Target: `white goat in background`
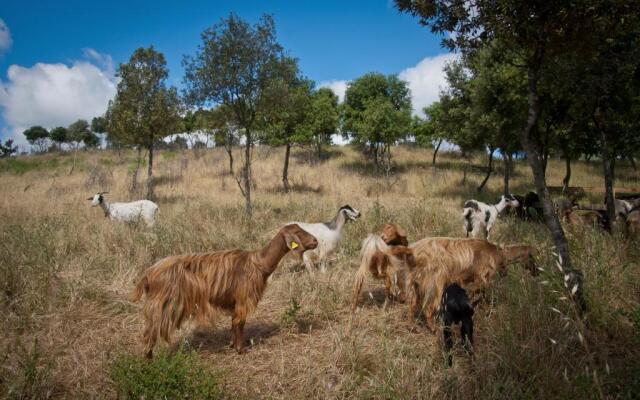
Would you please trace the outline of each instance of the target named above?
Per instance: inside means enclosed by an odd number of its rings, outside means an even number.
[[[498,203],[494,205],[487,204],[476,200],[469,200],[465,202],[463,211],[464,227],[467,238],[471,234],[476,237],[480,231],[484,234],[484,238],[488,240],[490,232],[499,214],[505,209],[509,207],[517,208],[520,202],[512,195],[503,195]]]
[[[152,227],[155,223],[155,216],[159,210],[158,204],[148,200],[141,200],[124,203],[108,203],[104,197],[107,192],[99,192],[86,200],[91,200],[91,206],[101,206],[104,212],[106,217],[112,220],[127,222],[137,222],[141,219],[143,219],[147,226]]]
[[[318,242],[318,246],[314,249],[303,252],[303,261],[306,268],[311,273],[315,264],[319,264],[322,272],[326,272],[326,263],[328,259],[335,251],[340,243],[342,236],[342,230],[347,221],[351,220],[355,220],[361,216],[360,212],[348,205],[344,205],[338,211],[336,215],[331,221],[322,223],[289,222],[287,225],[296,224],[316,238]]]

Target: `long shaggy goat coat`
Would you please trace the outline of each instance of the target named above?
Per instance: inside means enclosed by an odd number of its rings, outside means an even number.
[[[524,261],[529,269],[535,272],[535,265],[533,259],[534,250],[528,245],[514,245],[501,248],[484,240],[469,238],[440,238],[423,239],[411,245],[416,263],[416,267],[409,276],[408,287],[410,310],[410,318],[414,317],[417,311],[423,312],[429,328],[433,330],[433,315],[437,310],[445,288],[452,283],[457,283],[463,287],[470,287],[477,290],[484,288],[489,284],[496,272],[505,273],[508,265],[520,261]]]
[[[380,236],[371,234],[363,241],[360,254],[360,266],[356,274],[354,286],[353,303],[352,310],[356,310],[359,297],[366,275],[369,274],[374,278],[380,280],[384,280],[385,288],[385,306],[389,300],[397,299],[403,301],[406,294],[406,280],[409,273],[415,266],[415,261],[413,255],[413,251],[409,248],[402,245],[388,246]]]
[[[232,314],[232,321],[234,346],[239,352],[242,347],[242,331],[247,316],[255,310],[267,284],[267,279],[277,266],[281,258],[291,249],[302,251],[313,248],[318,245],[316,239],[296,225],[288,225],[281,229],[265,248],[258,251],[228,250],[166,257],[146,270],[132,293],[132,301],[138,301],[145,293],[147,297],[144,307],[146,327],[143,335],[148,357],[152,357],[152,351],[158,337],[170,343],[172,333],[187,319],[195,316],[199,322],[213,322],[215,311],[219,310]]]

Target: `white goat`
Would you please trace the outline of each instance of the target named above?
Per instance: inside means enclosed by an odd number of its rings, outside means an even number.
[[[91,205],[96,206],[100,205],[104,212],[106,217],[113,220],[128,222],[137,222],[142,218],[148,227],[152,227],[155,222],[155,216],[159,209],[158,205],[151,201],[147,200],[142,200],[125,203],[114,203],[110,204],[105,200],[104,195],[108,192],[100,192],[89,198],[86,200],[91,200]]]
[[[303,262],[308,271],[312,272],[315,264],[319,263],[321,272],[325,272],[327,259],[335,252],[342,238],[342,229],[348,220],[355,220],[361,216],[360,212],[348,205],[344,205],[338,211],[335,217],[330,222],[320,223],[290,222],[286,224],[296,224],[316,238],[318,242],[318,246],[314,249],[303,252]]]
[[[475,237],[480,232],[484,233],[484,238],[488,240],[490,232],[498,216],[505,208],[509,207],[518,208],[519,202],[514,196],[510,195],[503,195],[498,203],[494,205],[487,204],[476,200],[469,200],[465,202],[463,211],[464,227],[465,233],[468,238],[471,232]]]

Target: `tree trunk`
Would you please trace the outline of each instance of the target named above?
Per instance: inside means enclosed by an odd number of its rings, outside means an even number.
[[[286,147],[284,163],[283,173],[282,177],[284,190],[285,192],[289,192],[290,186],[289,187],[288,174],[289,163],[291,144],[287,142]]]
[[[509,184],[511,171],[512,169],[513,157],[512,153],[507,153],[505,158],[504,156],[504,160],[505,164],[504,171],[504,194],[506,195],[510,194]]]
[[[546,225],[550,231],[558,255],[559,255],[566,285],[581,313],[586,310],[582,288],[582,273],[572,267],[568,244],[548,191],[545,179],[542,150],[536,140],[532,136],[538,121],[540,110],[540,102],[537,85],[539,77],[539,67],[542,55],[538,52],[528,69],[528,115],[526,125],[521,134],[521,143],[525,152],[533,174],[535,186],[542,203]]]
[[[610,134],[600,106],[598,106],[594,113],[594,120],[601,133],[602,156],[605,185],[605,201],[607,214],[610,226],[612,225],[616,217],[615,211],[614,192],[613,194],[615,160],[611,152]]]
[[[148,147],[148,167],[147,182],[147,186],[146,199],[151,200],[153,199],[154,195],[153,169],[153,142]]]
[[[562,193],[567,194],[569,189],[571,176],[571,160],[570,156],[566,153],[565,154],[565,161],[566,169],[565,176],[563,179],[563,186]]]
[[[478,186],[477,191],[479,193],[481,192],[489,179],[491,174],[493,171],[493,155],[495,151],[495,149],[490,147],[489,158],[487,173],[484,179],[480,185]]]
[[[443,141],[443,139],[439,139],[435,148],[434,147],[434,151],[432,159],[432,166],[435,167],[436,160],[437,154],[441,145]]]
[[[71,175],[74,171],[76,164],[77,154],[79,145],[76,143],[74,151],[74,155],[73,162],[72,166],[68,174],[69,175]]]
[[[247,215],[251,218],[252,214],[251,191],[251,154],[252,136],[250,130],[246,128],[245,158],[244,163],[244,174],[243,179],[244,187],[245,207]]]
[[[141,162],[142,157],[141,156],[141,146],[137,146],[137,161],[135,170],[132,173],[132,178],[130,190],[130,196],[131,196],[137,192],[138,184],[137,180]]]
[[[234,174],[233,163],[234,162],[233,155],[233,150],[232,145],[228,144],[225,144],[225,149],[227,152],[229,159],[229,174],[232,175]]]

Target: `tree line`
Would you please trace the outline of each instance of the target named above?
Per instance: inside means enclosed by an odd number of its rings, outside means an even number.
[[[525,154],[533,174],[535,187],[542,200],[545,220],[550,231],[572,296],[581,310],[586,307],[582,297],[581,272],[572,266],[566,239],[550,197],[546,179],[546,167],[549,156],[556,152],[566,159],[565,186],[569,184],[571,159],[596,155],[601,160],[605,183],[605,200],[609,221],[615,220],[613,186],[616,161],[626,157],[633,163],[639,147],[637,134],[640,112],[640,17],[638,0],[525,1],[507,0],[476,1],[420,0],[394,0],[397,8],[418,18],[419,23],[444,36],[443,45],[462,54],[461,61],[448,67],[447,77],[451,86],[427,112],[429,122],[425,130],[437,138],[443,137],[452,140],[465,149],[486,145],[491,155],[496,148],[508,158],[519,150]],[[460,130],[456,134],[451,130],[454,124]]]

